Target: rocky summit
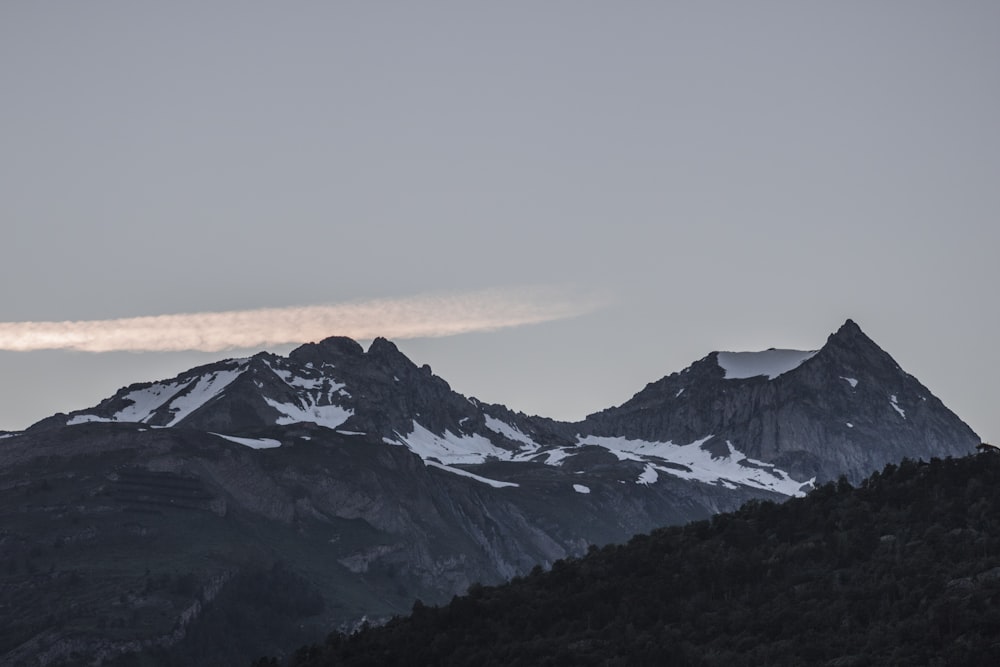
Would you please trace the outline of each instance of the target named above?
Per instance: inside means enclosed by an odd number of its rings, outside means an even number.
[[[714,352],[683,370],[651,383],[625,403],[571,424],[523,414],[456,393],[427,366],[417,366],[387,340],[377,338],[367,350],[348,338],[331,338],[299,347],[286,357],[265,353],[194,368],[171,379],[131,385],[89,409],[51,416],[21,433],[0,434],[1,563],[0,662],[7,664],[113,664],[137,652],[168,665],[185,651],[210,651],[219,632],[245,633],[247,652],[280,654],[331,629],[407,612],[416,600],[440,602],[478,582],[493,583],[653,528],[707,517],[756,498],[777,500],[807,493],[815,484],[844,476],[854,482],[891,461],[965,455],[980,442],[974,432],[849,320],[817,351]],[[300,590],[308,606],[287,601],[289,590]],[[224,611],[246,610],[250,598],[257,615]]]
[[[644,440],[685,442],[711,434],[704,447],[724,452],[723,442],[751,458],[766,461],[800,479],[833,480],[844,474],[854,484],[886,464],[907,457],[914,459],[966,455],[980,438],[912,375],[907,373],[850,319],[818,351],[770,350],[759,352],[713,352],[684,370],[650,384],[625,404],[589,416],[582,426],[589,433],[622,436]]]

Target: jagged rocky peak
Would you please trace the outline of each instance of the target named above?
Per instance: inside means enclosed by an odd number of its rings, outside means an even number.
[[[835,339],[842,340],[862,339],[868,343],[873,343],[869,337],[863,332],[858,324],[853,319],[848,318],[837,331],[830,335],[829,340]]]
[[[417,366],[390,341],[381,337],[377,337],[372,341],[367,352],[368,360],[384,370],[400,372],[408,374],[417,370]]]
[[[830,335],[821,352],[825,358],[841,362],[849,362],[859,367],[891,369],[897,371],[901,370],[895,360],[869,337],[861,329],[853,320],[848,319],[835,333]]]
[[[693,400],[706,398],[705,389],[714,394],[722,380],[756,383],[771,381],[804,365],[822,353],[822,350],[803,350],[770,348],[762,351],[713,351],[681,371],[673,373],[650,383],[623,405],[607,409],[591,415],[587,419],[597,418],[606,413],[623,409],[632,410],[648,410],[659,402],[679,400],[689,403]],[[830,336],[830,341],[839,335],[852,336],[854,331],[870,344],[874,346],[851,319],[835,333]]]
[[[312,363],[317,366],[326,363],[336,364],[336,361],[343,358],[356,359],[360,358],[364,353],[362,346],[350,337],[332,336],[315,343],[307,343],[291,351],[288,358],[301,364]]]
[[[380,337],[373,340],[366,355],[368,363],[387,375],[397,387],[408,386],[409,391],[419,393],[434,401],[434,394],[440,398],[453,393],[447,381],[434,374],[430,366],[426,364],[419,367],[403,353],[389,340]],[[427,391],[432,392],[428,397]],[[460,397],[463,402],[466,398]]]
[[[623,405],[590,415],[580,426],[581,432],[601,436],[623,436],[643,441],[681,444],[704,440],[704,448],[727,442],[747,456],[778,465],[798,478],[834,479],[844,473],[854,482],[887,463],[907,457],[924,458],[968,454],[979,440],[973,431],[869,338],[853,320],[847,320],[818,351],[770,350],[746,353],[714,352],[683,370],[650,384]]]
[[[317,343],[308,343],[297,348],[289,354],[289,360],[302,365],[311,364],[318,367],[326,364],[338,368],[341,375],[348,376],[360,374],[367,380],[376,379],[380,372],[387,374],[391,380],[396,381],[416,375],[431,376],[430,366],[418,367],[392,342],[382,337],[375,338],[366,352],[358,342],[350,338],[337,336],[327,338]]]
[[[848,319],[837,330],[828,337],[824,348],[828,348],[851,349],[857,351],[868,349],[876,349],[884,353],[881,349],[861,328],[853,319]]]
[[[401,357],[409,361],[399,350],[394,343],[383,337],[376,337],[369,346],[368,354],[377,358],[385,358],[389,359]]]
[[[771,380],[798,369],[821,365],[825,362],[846,363],[858,368],[889,367],[899,371],[898,364],[867,335],[853,319],[847,319],[836,332],[829,335],[825,344],[820,349],[806,350],[770,348],[766,350],[741,352],[719,351],[711,353],[706,359],[713,359],[723,372],[723,377],[728,380],[764,379]]]

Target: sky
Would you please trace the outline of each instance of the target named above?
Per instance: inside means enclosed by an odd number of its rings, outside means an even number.
[[[1000,3],[992,2],[542,2],[98,2],[0,3],[0,429],[18,430],[50,414],[88,407],[129,383],[167,378],[197,364],[335,335],[390,336],[417,365],[427,363],[457,391],[529,413],[571,420],[624,401],[647,384],[715,350],[816,349],[849,317],[988,441],[1000,442],[996,384],[1000,374],[1000,261]]]

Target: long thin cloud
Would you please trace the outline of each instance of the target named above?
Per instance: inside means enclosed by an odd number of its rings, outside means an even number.
[[[461,293],[420,295],[408,298],[386,299],[326,305],[150,316],[105,320],[48,322],[22,322],[0,323],[0,350],[17,351],[60,349],[93,352],[128,351],[212,351],[314,341],[333,335],[341,335],[363,340],[381,336],[398,339],[447,336],[465,333],[490,331],[569,318],[591,312],[602,305],[603,298],[595,296],[574,296],[563,290],[547,288],[499,289]]]

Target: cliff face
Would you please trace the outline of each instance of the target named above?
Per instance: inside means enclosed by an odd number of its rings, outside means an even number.
[[[834,479],[843,474],[854,483],[887,463],[909,457],[914,459],[966,455],[980,440],[971,429],[915,378],[904,371],[850,319],[816,352],[777,376],[727,377],[725,353],[714,352],[685,370],[652,383],[625,404],[589,416],[579,427],[587,432],[600,435],[621,434],[640,439],[685,442],[712,434],[706,446],[726,440],[752,458],[770,462],[799,478]]]

